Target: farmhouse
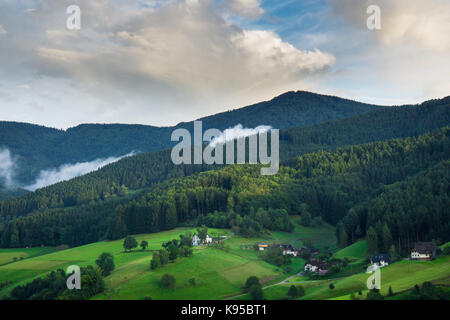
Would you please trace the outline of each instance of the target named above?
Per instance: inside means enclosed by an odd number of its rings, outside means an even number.
[[[262,242],[258,244],[259,251],[263,251],[269,247],[269,245],[267,243],[263,242]]]
[[[213,238],[209,235],[207,235],[205,240],[203,242],[197,234],[194,234],[193,238],[192,239],[192,246],[198,246],[204,244],[211,244],[213,242]]]
[[[192,238],[192,246],[199,246],[200,244],[200,239],[196,233]]]
[[[415,243],[414,247],[411,251],[411,259],[416,260],[430,260],[435,257],[436,251],[436,247],[433,243],[429,242],[419,242]]]
[[[312,259],[314,260],[309,260],[305,265],[304,270],[307,271],[317,273],[321,275],[325,274],[327,273],[329,268],[329,264],[326,262],[318,260]]]
[[[388,254],[376,254],[371,257],[371,263],[380,267],[383,267],[389,265],[390,261],[390,255]]]
[[[295,249],[292,245],[288,244],[281,244],[280,247],[283,251],[283,255],[290,255],[295,257],[299,254],[297,249]]]

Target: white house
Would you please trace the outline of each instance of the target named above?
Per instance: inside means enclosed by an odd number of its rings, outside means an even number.
[[[200,239],[197,234],[195,234],[192,239],[192,246],[199,246],[200,244]]]
[[[318,260],[309,260],[305,265],[304,270],[316,273],[316,272],[320,274],[326,274],[328,271],[329,267],[328,263]]]
[[[298,250],[295,249],[292,245],[288,244],[281,244],[280,247],[283,251],[283,255],[290,255],[296,257],[298,254]]]
[[[209,244],[212,243],[212,239],[213,240],[211,236],[209,235],[207,235],[205,241],[208,245]]]
[[[306,263],[305,266],[305,271],[316,272],[318,268],[318,266],[310,263]]]
[[[411,259],[416,260],[431,260],[435,255],[436,251],[436,247],[433,243],[429,242],[417,242],[414,247],[411,251]]]

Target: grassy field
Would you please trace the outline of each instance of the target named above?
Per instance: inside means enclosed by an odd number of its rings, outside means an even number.
[[[245,238],[234,236],[226,241],[226,249],[218,249],[211,247],[195,247],[193,256],[179,259],[153,272],[149,268],[152,252],[135,250],[129,253],[123,253],[123,239],[115,241],[105,241],[55,252],[53,248],[7,249],[0,251],[8,262],[0,267],[0,281],[7,280],[12,281],[13,285],[0,291],[0,297],[6,294],[16,285],[24,284],[53,270],[75,264],[80,266],[93,265],[101,253],[108,252],[114,256],[116,268],[112,274],[105,279],[107,290],[102,294],[95,297],[95,299],[142,299],[149,297],[156,299],[220,299],[234,296],[242,292],[242,287],[248,276],[257,275],[265,285],[276,283],[302,270],[305,261],[300,258],[294,258],[289,266],[277,267],[262,260],[259,252],[253,249],[253,245],[261,241],[272,243],[290,243],[300,247],[305,239],[312,239],[314,245],[320,248],[325,245],[329,247],[335,246],[334,229],[328,225],[318,228],[306,228],[297,224],[293,233],[274,232],[259,238]],[[135,235],[139,244],[141,240],[148,240],[150,250],[160,249],[162,243],[171,240],[188,231],[195,231],[191,228],[180,228],[153,234]],[[172,290],[160,288],[160,278],[164,273],[173,274],[176,279],[176,288]],[[230,230],[209,229],[210,235],[231,235]],[[11,257],[17,256],[26,250],[30,250],[26,258],[14,262]],[[45,254],[38,255],[40,250],[50,250]],[[195,278],[195,286],[190,282],[191,278]],[[36,251],[33,257],[32,250]]]
[[[0,249],[0,266],[28,258],[50,253],[55,251],[55,248],[51,247],[38,247],[34,248],[30,248],[12,249]]]
[[[366,241],[364,240],[360,240],[347,247],[340,250],[336,252],[333,256],[335,258],[342,259],[346,257],[350,260],[350,263],[354,263],[355,264],[360,263],[364,261],[366,252],[367,250]]]
[[[8,280],[14,284],[0,291],[0,297],[6,295],[14,286],[24,284],[53,270],[75,264],[80,266],[95,265],[95,261],[101,253],[108,252],[113,255],[116,267],[110,276],[105,278],[106,291],[93,299],[143,299],[151,297],[153,299],[224,299],[228,298],[249,299],[249,295],[242,295],[242,287],[248,277],[254,275],[260,278],[263,284],[266,299],[281,299],[285,297],[290,284],[305,286],[306,294],[302,299],[349,299],[351,293],[362,291],[364,296],[367,291],[365,285],[368,275],[357,269],[364,259],[366,248],[365,241],[360,241],[342,250],[337,250],[334,238],[334,228],[326,225],[319,228],[308,228],[300,226],[294,218],[295,228],[293,233],[273,232],[258,238],[245,238],[234,236],[226,240],[224,250],[211,247],[195,247],[193,256],[179,259],[152,272],[149,267],[153,250],[160,249],[163,242],[171,240],[188,231],[193,232],[194,228],[180,228],[153,234],[135,235],[136,241],[147,240],[150,247],[145,251],[136,250],[127,253],[123,252],[123,240],[99,242],[79,247],[58,251],[54,248],[0,249],[0,281]],[[289,266],[278,267],[262,261],[260,252],[253,249],[254,245],[262,241],[274,244],[288,243],[301,247],[307,239],[312,241],[313,245],[321,249],[326,247],[335,252],[335,257],[341,258],[348,257],[354,262],[348,266],[357,274],[340,273],[334,279],[310,281],[304,276],[295,276],[285,283],[279,283],[302,270],[305,262],[302,258],[293,258]],[[426,281],[432,281],[441,285],[450,285],[450,257],[446,256],[433,261],[416,262],[408,261],[401,261],[382,269],[382,293],[386,294],[390,285],[397,292],[402,292]],[[167,289],[160,286],[162,274],[172,274],[176,279],[176,289]],[[231,235],[230,230],[209,229],[211,235]],[[332,291],[328,286],[331,282],[336,286]]]
[[[404,260],[381,269],[381,294],[387,295],[390,285],[395,293],[410,289],[417,284],[421,284],[426,281],[431,281],[436,284],[441,285],[450,285],[450,256],[445,256],[432,261],[410,261]],[[306,293],[302,300],[321,300],[325,299],[340,300],[349,300],[352,292],[358,297],[358,291],[362,291],[362,296],[365,297],[368,291],[366,286],[366,282],[369,275],[365,273],[359,273],[354,275],[337,279],[333,279],[301,283],[306,289]],[[286,296],[287,290],[292,283],[268,288],[264,290],[265,296],[274,299],[280,299]],[[336,288],[330,290],[329,286],[332,282]]]

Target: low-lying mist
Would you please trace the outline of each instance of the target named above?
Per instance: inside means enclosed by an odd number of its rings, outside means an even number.
[[[16,166],[16,163],[9,150],[10,149],[4,148],[0,148],[0,187],[7,188],[12,188],[14,185],[14,178]]]
[[[236,139],[250,136],[269,131],[273,127],[262,125],[255,128],[243,128],[242,124],[238,124],[232,128],[225,129],[220,136],[216,137],[210,142],[210,147],[214,147],[218,144],[223,144],[228,141],[234,140]]]
[[[22,187],[25,189],[32,191],[41,188],[63,181],[69,180],[76,177],[95,171],[107,165],[120,160],[123,158],[134,155],[135,151],[130,153],[122,156],[116,157],[111,157],[98,159],[91,161],[87,162],[83,162],[72,164],[66,164],[62,165],[57,168],[43,170],[41,171],[33,184]]]

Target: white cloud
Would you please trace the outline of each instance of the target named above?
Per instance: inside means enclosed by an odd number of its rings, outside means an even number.
[[[63,181],[69,180],[76,177],[95,171],[111,163],[116,162],[125,157],[134,155],[136,153],[132,153],[119,157],[111,157],[104,159],[97,159],[93,161],[89,162],[85,162],[73,164],[65,164],[57,168],[45,170],[42,170],[39,174],[35,182],[31,185],[25,187],[25,189],[32,191],[41,188]],[[0,160],[1,158],[1,152],[0,154]]]
[[[379,6],[381,10],[381,19],[382,29],[374,33],[379,41],[386,45],[390,45],[407,44],[422,47],[434,51],[446,51],[450,50],[450,43],[449,39],[450,29],[450,1],[446,0],[429,0],[425,1],[421,0],[379,0],[375,1],[347,0],[328,0],[337,14],[349,21],[358,28],[366,29],[366,18],[367,20],[366,8],[371,4],[375,4]]]
[[[384,100],[392,102],[397,101],[405,103],[417,103],[421,101],[448,96],[450,85],[450,59],[450,43],[449,39],[450,29],[450,0],[430,0],[426,1],[418,0],[327,0],[332,9],[328,19],[332,21],[343,21],[345,25],[329,31],[328,39],[335,39],[328,43],[327,47],[333,46],[333,50],[341,66],[347,70],[347,75],[336,76],[330,81],[332,85],[347,92],[346,97],[353,98],[376,103]],[[377,4],[381,10],[381,30],[370,31],[367,27],[367,6]],[[368,100],[363,97],[373,97]]]
[[[269,131],[273,127],[267,126],[262,125],[255,128],[243,128],[242,124],[239,124],[234,127],[224,130],[220,136],[214,137],[210,143],[210,147],[214,147],[218,144],[223,144],[228,141],[231,141],[236,139],[250,136]]]
[[[13,187],[14,183],[14,178],[16,165],[15,161],[11,155],[9,149],[4,148],[0,148],[0,187],[4,187],[8,188]]]
[[[7,33],[7,32],[1,24],[0,26],[0,35],[8,34]]]
[[[58,127],[66,127],[81,122],[118,122],[169,125],[271,98],[288,90],[299,90],[311,76],[319,75],[335,61],[332,55],[316,50],[299,50],[282,39],[274,31],[260,30],[246,30],[224,18],[220,8],[211,0],[184,1],[174,0],[164,5],[142,8],[137,1],[127,2],[111,0],[81,0],[77,2],[82,12],[82,28],[79,32],[65,30],[65,1],[50,0],[43,2],[35,0],[32,13],[10,9],[10,16],[16,15],[17,24],[23,20],[30,24],[26,28],[17,26],[14,31],[16,40],[4,48],[0,46],[0,55],[12,57],[8,63],[4,62],[5,72],[15,75],[7,79],[15,87],[26,82],[31,88],[26,96],[17,94],[18,106],[15,113],[6,110],[7,103],[0,98],[0,117],[5,119],[38,122]],[[32,113],[32,104],[45,106],[46,113]],[[258,2],[239,1],[246,8],[259,8]],[[21,14],[34,17],[25,19]],[[63,13],[60,17],[55,12]]]
[[[229,9],[234,13],[240,16],[249,18],[254,19],[259,18],[260,16],[264,14],[264,10],[261,8],[260,4],[260,0],[228,0],[227,3]]]

